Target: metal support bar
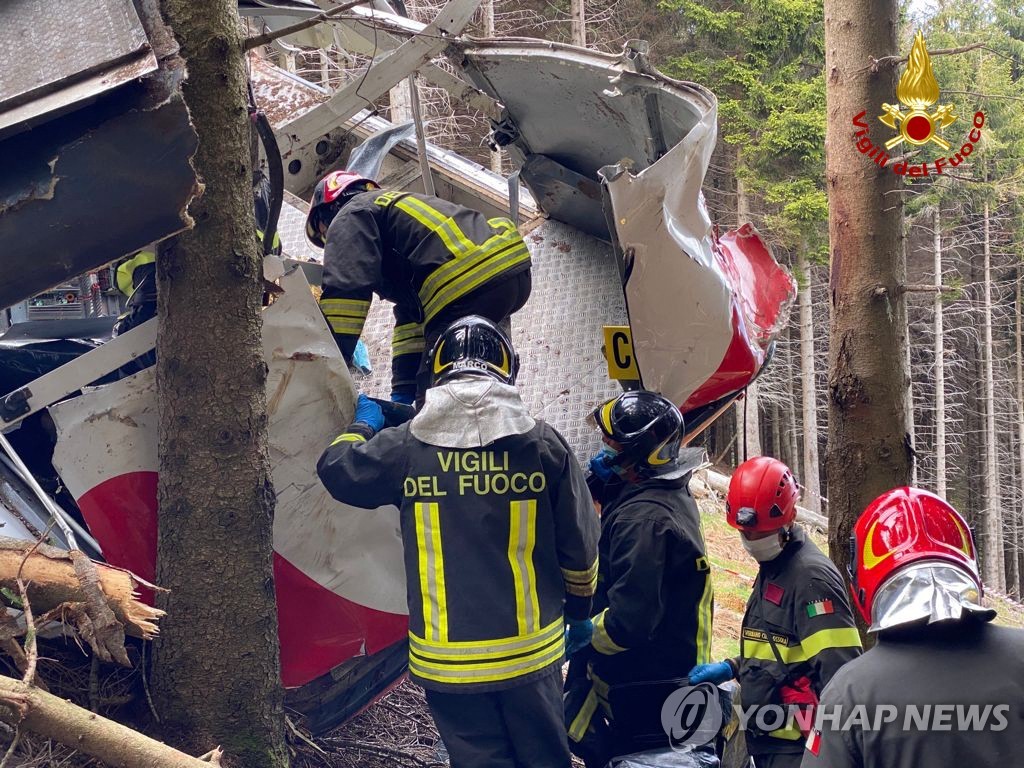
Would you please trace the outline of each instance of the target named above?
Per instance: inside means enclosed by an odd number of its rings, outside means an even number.
[[[52,516],[57,526],[62,532],[71,549],[79,549],[75,535],[64,516],[64,512],[49,496],[39,484],[5,436],[0,432],[0,446],[11,461],[24,482],[29,486]]]
[[[337,92],[327,101],[284,126],[278,133],[297,137],[301,143],[305,143],[338,127],[345,121],[400,82],[427,60],[444,50],[469,22],[481,0],[449,0],[430,24],[419,34],[403,43],[380,61],[371,65],[365,74]]]
[[[419,162],[425,195],[435,196],[435,187],[428,158],[425,131],[423,123],[420,99],[416,83],[416,74],[411,74],[408,79],[408,83],[410,94],[410,104],[415,128]]]
[[[14,426],[30,415],[59,401],[72,393],[114,371],[154,348],[156,344],[158,318],[154,318],[54,370],[47,373],[0,399],[0,428]],[[17,415],[5,415],[5,411],[13,410],[2,408],[7,402],[21,403],[16,409]]]

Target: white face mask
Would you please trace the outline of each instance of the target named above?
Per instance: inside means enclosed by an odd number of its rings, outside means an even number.
[[[755,540],[751,540],[742,535],[740,536],[742,545],[751,556],[759,562],[767,562],[773,560],[782,552],[783,548],[782,538],[780,534],[770,536]]]

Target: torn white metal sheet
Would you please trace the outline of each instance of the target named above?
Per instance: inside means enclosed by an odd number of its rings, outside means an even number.
[[[319,677],[353,656],[376,652],[404,638],[407,627],[404,572],[397,509],[359,510],[334,503],[314,474],[318,455],[349,422],[353,413],[356,389],[301,270],[295,269],[279,280],[284,291],[264,313],[263,343],[268,369],[267,392],[271,464],[277,499],[274,532],[274,562],[280,626],[282,678],[286,686],[297,686]],[[50,409],[58,434],[53,462],[109,561],[151,580],[154,576],[156,549],[157,417],[154,373],[152,367],[126,379],[95,388]]]
[[[405,78],[424,62],[444,49],[472,18],[480,0],[450,0],[439,11],[437,17],[419,34],[405,42],[369,67],[361,77],[338,91],[318,108],[303,115],[284,126],[283,133],[300,143],[308,143],[309,138],[324,134],[340,126],[351,117]],[[288,145],[282,144],[282,153],[287,155]]]
[[[743,389],[760,369],[770,340],[782,325],[795,294],[795,283],[787,271],[779,266],[751,226],[727,234],[720,243],[715,241],[700,189],[714,147],[716,135],[716,110],[712,107],[692,130],[662,158],[634,176],[624,165],[604,170],[618,242],[625,256],[625,290],[634,351],[644,387],[661,392],[687,411]]]

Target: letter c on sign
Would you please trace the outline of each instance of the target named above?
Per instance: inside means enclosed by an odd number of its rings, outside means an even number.
[[[630,348],[630,341],[627,335],[620,330],[612,334],[612,351],[615,363],[621,369],[629,369],[632,365],[632,356],[627,352]]]

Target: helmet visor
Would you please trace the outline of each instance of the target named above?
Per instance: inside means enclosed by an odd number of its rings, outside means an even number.
[[[979,586],[967,572],[948,563],[933,560],[916,563],[897,571],[881,585],[874,597],[871,607],[872,624],[867,631],[875,632],[926,619],[929,624],[939,621],[960,619],[965,611],[977,612],[983,620],[991,620],[996,612],[982,606]]]

